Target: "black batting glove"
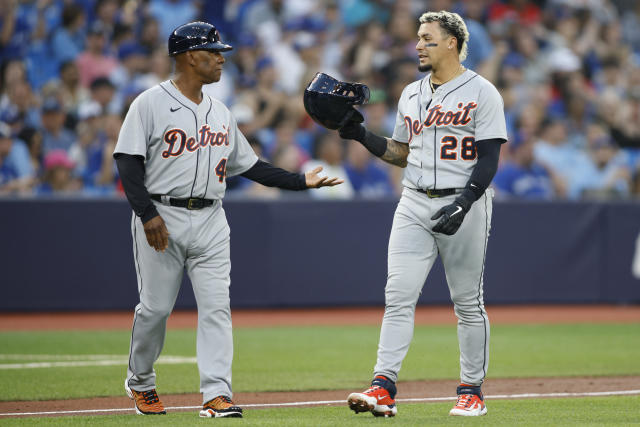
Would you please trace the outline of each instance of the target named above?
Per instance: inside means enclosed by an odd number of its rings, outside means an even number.
[[[343,127],[339,129],[339,134],[341,138],[346,139],[352,139],[363,143],[365,139],[366,131],[365,127],[361,123],[350,120]]]
[[[459,196],[454,202],[438,210],[431,218],[431,220],[435,220],[440,219],[436,225],[432,228],[433,232],[442,233],[448,235],[452,235],[456,233],[463,221],[466,214],[469,210],[473,202],[465,197]]]

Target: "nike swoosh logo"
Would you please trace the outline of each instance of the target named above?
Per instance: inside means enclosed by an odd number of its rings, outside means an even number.
[[[377,396],[376,397],[377,401],[380,402],[380,401],[385,399],[387,397],[385,396],[381,396],[383,397]]]
[[[451,218],[452,217],[456,215],[462,211],[462,209],[459,205],[457,208],[456,206],[456,211],[455,211],[451,214]]]
[[[178,108],[173,109],[175,108],[170,108],[170,111],[173,112],[174,112],[182,108],[183,107],[176,107]]]

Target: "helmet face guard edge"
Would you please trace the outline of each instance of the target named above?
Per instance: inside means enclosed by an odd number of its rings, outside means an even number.
[[[305,90],[303,98],[305,109],[312,119],[317,123],[329,129],[339,129],[345,125],[350,121],[363,122],[364,119],[361,113],[353,108],[353,105],[361,105],[367,103],[369,99],[369,89],[366,85],[359,83],[352,83],[342,82],[324,73],[317,73]]]

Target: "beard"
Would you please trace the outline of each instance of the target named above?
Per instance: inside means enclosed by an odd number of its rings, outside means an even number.
[[[418,70],[421,72],[428,72],[432,70],[432,64],[427,64],[425,65],[418,65]]]

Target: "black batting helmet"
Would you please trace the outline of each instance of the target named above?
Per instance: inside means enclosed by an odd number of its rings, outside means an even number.
[[[358,83],[347,83],[339,81],[329,75],[322,73],[318,73],[306,88],[303,96],[304,106],[307,112],[312,119],[319,124],[329,129],[338,129],[342,127],[350,121],[363,122],[364,120],[363,115],[352,106],[359,105],[367,103],[369,99],[369,89],[366,85]]]
[[[207,50],[220,52],[232,50],[232,46],[222,43],[220,39],[220,35],[215,26],[205,22],[190,22],[176,28],[169,37],[168,42],[168,48],[169,56],[174,56],[185,51],[198,50]]]

